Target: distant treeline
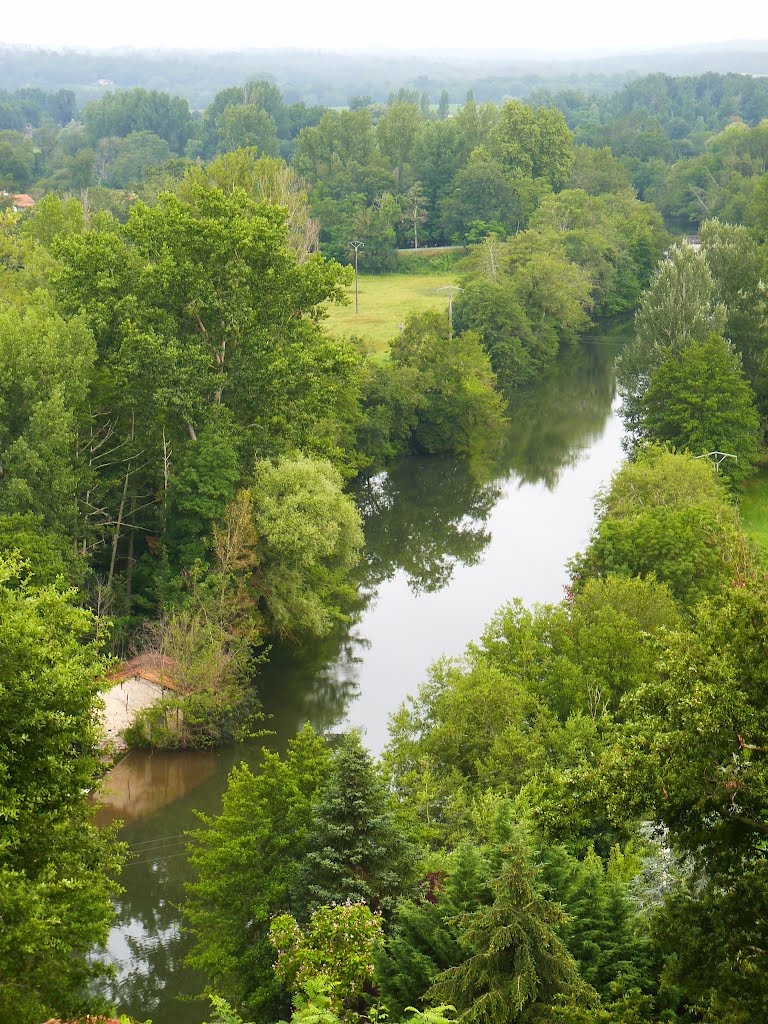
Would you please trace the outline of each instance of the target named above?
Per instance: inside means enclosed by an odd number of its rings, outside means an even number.
[[[404,87],[437,97],[445,88],[454,102],[460,102],[470,88],[480,102],[511,97],[524,98],[537,86],[552,89],[579,88],[592,95],[614,92],[631,79],[654,73],[699,75],[707,71],[726,73],[737,70],[756,75],[764,73],[768,44],[750,49],[725,48],[597,58],[536,60],[518,57],[434,57],[410,54],[381,56],[253,50],[238,53],[166,52],[78,53],[0,47],[0,84],[9,91],[31,86],[50,91],[73,90],[81,104],[103,93],[105,80],[120,89],[139,87],[161,90],[186,98],[194,109],[204,109],[220,89],[255,78],[266,78],[280,87],[288,102],[344,106],[350,95],[359,92],[370,94],[375,102],[384,102],[390,93]]]

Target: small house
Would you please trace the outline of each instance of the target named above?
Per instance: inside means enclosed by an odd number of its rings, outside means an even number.
[[[104,695],[105,710],[103,714],[104,740],[121,746],[125,745],[122,737],[124,730],[133,724],[138,714],[158,701],[169,691],[176,692],[175,674],[177,669],[173,660],[157,653],[145,653],[125,662],[107,677],[111,685]]]
[[[15,212],[21,212],[30,209],[35,206],[35,201],[27,194],[18,194],[12,196],[13,204],[13,208]]]

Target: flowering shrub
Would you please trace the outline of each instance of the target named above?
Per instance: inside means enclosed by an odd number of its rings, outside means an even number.
[[[374,955],[383,940],[381,917],[362,902],[323,906],[313,913],[305,933],[291,915],[286,914],[273,918],[268,938],[277,952],[275,972],[279,980],[295,995],[315,981],[320,982],[330,1001],[330,1007],[344,1023],[357,1024],[373,996],[375,987]]]

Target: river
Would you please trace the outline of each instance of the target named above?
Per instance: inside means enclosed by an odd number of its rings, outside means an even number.
[[[258,679],[271,736],[216,753],[130,754],[112,771],[98,821],[124,820],[121,836],[135,856],[123,872],[124,894],[117,904],[117,916],[104,957],[117,965],[117,982],[110,992],[121,1011],[158,1024],[199,1024],[207,1015],[207,1004],[190,998],[200,992],[204,980],[182,964],[188,944],[180,926],[185,882],[189,879],[184,832],[198,824],[194,811],[217,812],[230,767],[243,759],[255,765],[263,744],[279,750],[306,720],[326,733],[359,726],[374,753],[386,744],[388,715],[425,679],[430,663],[442,655],[459,656],[500,605],[517,595],[527,603],[560,601],[567,578],[566,560],[585,544],[593,521],[593,497],[622,459],[621,424],[615,412],[614,357],[629,334],[629,324],[602,326],[565,354],[545,380],[514,398],[504,439],[494,454],[469,460],[446,458],[405,458],[360,488],[356,496],[365,518],[366,554],[360,577],[360,599],[351,624],[340,626],[333,636],[299,653],[276,649]]]

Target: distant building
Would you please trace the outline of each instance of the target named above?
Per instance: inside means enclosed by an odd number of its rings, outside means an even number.
[[[104,739],[119,747],[124,746],[123,733],[135,720],[139,713],[157,702],[169,691],[176,691],[175,675],[178,666],[171,659],[155,653],[147,653],[134,658],[124,663],[107,677],[112,686],[104,693],[104,709],[102,721]]]
[[[27,194],[18,194],[12,196],[13,202],[13,208],[15,212],[18,212],[30,209],[35,206],[35,201]]]

